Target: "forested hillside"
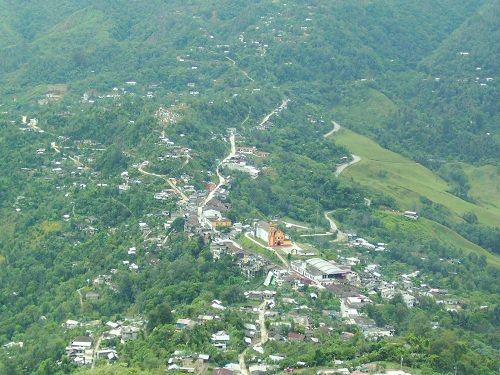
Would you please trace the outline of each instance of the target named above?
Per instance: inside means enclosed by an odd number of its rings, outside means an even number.
[[[221,368],[242,375],[299,371],[311,375],[327,369],[376,373],[401,367],[410,374],[496,374],[500,364],[500,210],[499,27],[499,0],[379,0],[286,0],[196,0],[22,1],[0,0],[0,374],[145,374],[191,372],[206,374]],[[321,257],[349,276],[326,285],[307,278],[296,269]],[[258,226],[272,222],[296,248],[272,247],[259,234]]]

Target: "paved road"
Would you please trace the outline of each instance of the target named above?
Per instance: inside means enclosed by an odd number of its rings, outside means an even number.
[[[302,237],[315,237],[330,236],[334,234],[330,232],[326,232],[326,233],[307,234],[301,235],[299,236]]]
[[[95,346],[94,345],[93,353],[92,358],[93,356],[92,362],[91,369],[94,369],[95,365],[95,364],[97,361],[98,354],[101,342],[103,338],[102,334],[98,339]]]
[[[336,178],[337,177],[341,175],[345,169],[358,162],[361,161],[361,157],[353,154],[352,155],[353,160],[347,163],[342,164],[337,166],[335,173]],[[336,122],[332,120],[332,123],[334,126],[332,130],[322,136],[326,138],[337,132],[341,129],[341,126]]]
[[[275,114],[285,109],[289,101],[289,99],[284,99],[280,106],[279,106],[263,118],[263,119],[259,124],[257,127],[261,127],[263,125]]]
[[[267,329],[265,325],[265,310],[266,312],[267,301],[265,301],[260,304],[259,309],[259,322],[261,334],[260,337],[260,346],[264,345],[268,340],[268,333]],[[248,346],[243,352],[239,354],[238,359],[239,357],[239,362],[241,373],[244,375],[250,375],[247,367],[245,361],[245,356],[247,351],[249,348]]]
[[[283,223],[288,227],[295,227],[300,229],[304,229],[307,230],[312,228],[304,226],[303,226],[296,224],[284,221],[280,221]]]
[[[239,354],[239,362],[241,373],[244,375],[250,375],[250,374],[246,365],[245,360],[245,356],[248,349],[247,347],[243,352]]]

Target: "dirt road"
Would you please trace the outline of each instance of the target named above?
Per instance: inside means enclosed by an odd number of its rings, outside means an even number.
[[[361,161],[361,157],[353,154],[351,155],[353,159],[353,160],[347,163],[342,164],[337,166],[335,173],[336,178],[337,177],[347,168]]]
[[[146,175],[158,177],[164,179],[177,194],[180,195],[183,201],[188,201],[188,197],[172,182],[168,176],[162,175],[157,174],[146,171],[143,168],[145,167],[141,164],[138,169],[138,171]]]
[[[341,241],[347,241],[348,239],[347,235],[343,232],[339,230],[334,220],[329,217],[329,214],[333,213],[335,211],[329,211],[324,213],[325,220],[326,219],[327,219],[330,225],[330,231],[337,234],[336,242]]]

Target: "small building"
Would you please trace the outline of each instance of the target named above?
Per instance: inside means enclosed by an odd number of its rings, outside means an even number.
[[[74,339],[71,344],[72,347],[82,347],[87,349],[92,347],[92,343],[93,341],[91,337],[85,336],[79,336]]]
[[[215,334],[212,334],[211,341],[212,339],[212,343],[216,348],[224,350],[226,349],[228,344],[230,340],[230,336],[226,333],[224,331],[220,331]]]
[[[65,323],[66,328],[71,329],[77,328],[80,324],[78,321],[72,320],[67,320]]]
[[[97,301],[99,298],[99,294],[95,292],[87,292],[85,296],[87,300],[92,301]]]
[[[209,209],[204,211],[203,212],[203,217],[204,217],[210,220],[213,219],[221,219],[222,217],[222,215],[220,211],[213,209]]]
[[[305,339],[305,335],[295,332],[289,332],[287,336],[290,341],[304,341]]]
[[[415,306],[416,300],[414,296],[410,294],[406,293],[405,292],[402,296],[404,302],[408,308],[411,308]]]
[[[92,346],[92,338],[85,336],[79,336],[74,339],[69,346],[65,348],[66,353],[70,359],[71,359],[78,365],[83,365],[91,363],[93,359],[91,354],[92,352],[91,348]]]
[[[212,375],[234,375],[235,373],[233,370],[225,368],[216,368],[215,370],[214,368]]]
[[[238,147],[237,151],[240,153],[244,153],[251,154],[255,153],[256,151],[257,150],[255,146],[251,147]]]
[[[220,219],[210,220],[210,221],[212,229],[226,228],[231,227],[232,223],[230,219],[226,218],[218,218]]]
[[[415,220],[417,220],[419,216],[417,212],[411,211],[405,211],[404,214],[405,217]]]
[[[196,324],[196,322],[190,319],[178,319],[176,323],[176,328],[182,330],[188,328],[193,328]]]

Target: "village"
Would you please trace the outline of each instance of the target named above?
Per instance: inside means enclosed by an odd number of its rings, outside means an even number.
[[[180,158],[183,166],[190,162],[192,149],[169,140],[165,130],[176,123],[180,117],[178,110],[159,108],[155,116],[163,127],[157,143],[163,154],[157,161],[140,161],[121,173],[118,180],[109,181],[93,171],[92,166],[104,150],[103,146],[90,140],[73,141],[65,136],[50,141],[50,147],[36,149],[36,156],[43,158],[50,152],[55,157],[36,171],[62,182],[54,188],[68,199],[87,190],[117,191],[121,194],[128,194],[154,181],[161,183],[150,196],[159,209],[138,220],[134,229],[142,235],[142,243],[131,243],[114,268],[104,275],[95,275],[95,279],[77,291],[82,306],[87,303],[97,303],[103,290],[118,291],[113,278],[118,269],[136,273],[158,264],[158,252],[167,251],[169,234],[180,229],[189,236],[202,238],[210,248],[214,262],[228,256],[239,268],[244,276],[259,287],[243,293],[246,303],[227,306],[217,299],[211,302],[205,315],[177,317],[176,330],[189,330],[201,325],[218,329],[212,333],[212,346],[220,351],[241,351],[238,361],[213,370],[213,374],[260,374],[278,371],[286,357],[285,353],[268,353],[265,349],[268,342],[321,344],[321,334],[331,334],[343,326],[341,334],[345,340],[350,340],[358,329],[369,341],[395,335],[394,327],[377,325],[366,313],[366,306],[379,303],[400,296],[408,308],[412,308],[421,296],[430,297],[449,311],[460,309],[460,302],[445,290],[436,289],[419,277],[419,271],[386,275],[384,269],[373,260],[377,254],[395,250],[381,242],[371,243],[348,230],[340,231],[328,212],[324,214],[332,226],[328,232],[314,232],[319,229],[275,217],[264,220],[257,218],[234,223],[226,216],[231,207],[228,202],[232,179],[228,174],[235,170],[249,175],[253,179],[259,178],[260,170],[271,153],[252,146],[238,144],[240,136],[235,128],[230,128],[222,138],[229,147],[229,154],[218,163],[215,171],[208,172],[202,189],[196,188],[189,174],[173,177],[150,172],[154,163],[164,163]],[[123,344],[138,337],[146,324],[144,318],[135,316],[119,321],[80,321],[69,319],[63,325],[69,332],[76,330],[85,334],[75,335],[68,343],[66,354],[75,364],[93,367],[98,361],[112,363],[120,359],[120,354],[113,343],[117,340]],[[204,374],[211,368],[210,353],[190,353],[179,348],[168,360],[165,370]],[[105,229],[93,216],[78,217],[74,207],[60,218],[88,238]],[[239,343],[224,328],[224,313],[233,310],[246,320]],[[322,369],[317,373],[330,374],[358,374],[382,370],[367,364],[356,369],[350,368],[342,360],[335,360],[335,367]],[[312,237],[325,237],[336,255],[324,258],[321,251],[306,242]],[[40,128],[36,118],[22,117],[23,128],[49,138],[53,136]],[[18,197],[14,211],[19,215],[29,198]],[[261,121],[261,126],[277,111],[286,110],[286,100]],[[400,214],[410,220],[418,220],[418,212],[407,211]],[[286,369],[290,372],[311,364],[299,361]],[[405,375],[403,370],[384,371],[385,374]],[[318,309],[317,301],[326,298],[321,304],[332,307]],[[29,168],[23,168],[27,174],[33,171]]]
[[[206,314],[193,316],[174,313],[176,331],[189,331],[202,327],[211,330],[211,344],[219,352],[236,352],[234,360],[221,367],[215,366],[210,353],[189,352],[182,344],[165,362],[165,372],[225,375],[258,375],[282,371],[293,372],[312,367],[312,363],[301,361],[290,362],[285,353],[268,349],[269,343],[321,345],[321,337],[337,335],[347,342],[359,334],[372,341],[396,335],[395,328],[389,325],[379,326],[367,313],[367,306],[388,302],[397,296],[411,310],[422,297],[432,299],[446,311],[457,311],[463,308],[461,301],[446,290],[436,288],[416,270],[409,272],[390,271],[376,262],[377,255],[398,250],[388,238],[371,242],[358,236],[352,228],[339,228],[328,211],[323,214],[332,226],[328,229],[275,216],[250,218],[240,223],[229,219],[232,173],[242,173],[256,180],[266,171],[271,152],[256,146],[240,133],[244,122],[211,135],[211,140],[224,144],[228,152],[222,160],[216,160],[216,170],[199,171],[198,177],[183,170],[198,157],[187,141],[188,135],[170,136],[169,129],[181,121],[188,97],[203,97],[206,84],[200,77],[203,67],[193,61],[193,56],[186,53],[175,60],[194,74],[170,106],[159,105],[154,115],[159,127],[155,135],[156,159],[144,160],[128,154],[133,163],[116,178],[108,178],[94,169],[95,163],[106,150],[106,146],[90,139],[73,139],[44,130],[35,116],[24,115],[10,123],[24,133],[31,133],[39,139],[32,152],[37,163],[20,167],[21,173],[42,178],[52,183],[53,193],[64,202],[65,211],[59,219],[66,224],[77,248],[86,240],[103,232],[112,234],[119,230],[114,225],[102,222],[92,213],[81,214],[75,204],[75,196],[103,194],[112,197],[138,193],[154,207],[146,216],[137,218],[122,236],[140,233],[140,241],[131,241],[113,260],[117,263],[104,274],[97,274],[74,292],[81,307],[99,303],[102,294],[119,292],[115,276],[118,270],[134,274],[159,265],[161,253],[170,251],[169,236],[179,230],[191,238],[200,237],[209,248],[214,262],[230,258],[253,287],[242,294],[245,301],[229,305],[215,299],[206,305]],[[105,322],[79,316],[61,323],[70,338],[64,354],[77,365],[94,367],[98,363],[112,364],[120,360],[117,343],[123,345],[140,337],[147,325],[146,317],[136,315]],[[251,83],[255,80],[231,57],[232,48],[248,48],[263,56],[271,45],[259,36],[268,28],[279,43],[307,37],[313,14],[288,30],[273,27],[279,14],[262,17],[262,29],[250,37],[244,32],[239,33],[237,45],[219,44],[214,48]],[[123,98],[139,96],[152,102],[162,93],[156,83],[143,84],[130,80],[106,93],[87,91],[82,94],[79,104],[84,108],[116,102]],[[317,374],[376,374],[409,375],[402,368],[382,368],[372,363],[353,366],[347,361],[335,359],[331,367],[318,369]],[[287,110],[291,99],[282,97],[254,127],[263,133],[273,127],[272,118]],[[245,322],[237,334],[229,332],[225,319],[228,312],[234,312]],[[17,215],[23,215],[24,209],[32,204],[34,197],[18,196],[12,210]],[[58,92],[49,92],[38,100],[39,106],[47,106],[62,99]],[[336,176],[359,159],[342,156],[337,167]],[[330,248],[327,253],[307,241],[316,237],[324,238]],[[178,167],[175,174],[163,174],[158,167],[173,163]],[[408,210],[398,214],[408,220],[419,220],[418,212]],[[193,47],[193,55],[203,52],[207,46]],[[261,88],[254,87],[241,90],[257,94]],[[7,349],[24,343],[11,342],[2,346]],[[456,261],[452,259],[439,259],[444,262]],[[84,266],[73,262],[73,268]],[[129,118],[128,125],[137,120]],[[433,322],[433,330],[440,326]],[[310,123],[317,122],[311,115]]]

